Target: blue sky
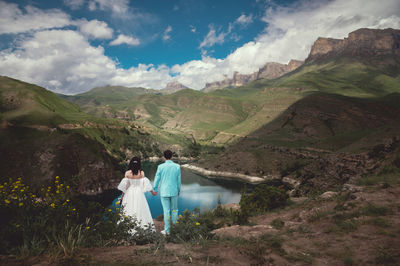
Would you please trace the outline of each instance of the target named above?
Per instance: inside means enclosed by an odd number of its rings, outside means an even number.
[[[376,28],[400,28],[400,2],[396,0],[377,1],[373,0],[266,0],[144,0],[139,1],[119,0],[0,0],[0,75],[5,75],[40,85],[52,91],[68,94],[84,92],[96,86],[112,85],[139,86],[148,88],[161,89],[169,82],[176,80],[193,89],[202,89],[206,83],[232,76],[235,71],[245,74],[253,73],[267,62],[287,63],[291,59],[305,59],[312,44],[319,37],[345,38],[349,32],[363,27]]]

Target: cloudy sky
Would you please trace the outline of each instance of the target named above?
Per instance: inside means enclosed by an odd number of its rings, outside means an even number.
[[[108,85],[139,86],[148,88],[161,89],[169,82],[176,80],[193,89],[202,89],[206,83],[222,79],[224,75],[231,77],[235,71],[245,74],[252,73],[267,62],[287,63],[291,59],[305,59],[313,42],[320,36],[324,37],[343,38],[358,28],[400,28],[400,1],[394,0],[189,0],[0,0],[0,74],[40,85],[55,92],[73,94],[84,92],[94,87]]]

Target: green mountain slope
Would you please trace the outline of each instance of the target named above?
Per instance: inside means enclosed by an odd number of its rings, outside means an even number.
[[[317,91],[357,97],[374,97],[400,91],[400,59],[396,57],[376,57],[371,59],[339,57],[337,58],[329,58],[323,61],[310,61],[295,71],[275,80],[258,80],[241,87],[227,89],[206,93],[190,90],[185,90],[169,95],[162,95],[146,94],[115,102],[104,97],[103,104],[97,105],[81,103],[80,106],[86,111],[98,117],[112,117],[132,121],[137,121],[160,131],[166,131],[187,137],[193,135],[199,142],[223,144],[230,143],[248,134],[274,119],[293,103],[313,91]]]
[[[323,93],[313,93],[298,101],[271,122],[260,128],[226,149],[224,153],[212,158],[207,158],[200,163],[209,169],[242,173],[259,176],[274,176],[292,183],[297,189],[296,193],[305,194],[332,189],[348,181],[353,177],[363,174],[370,175],[380,171],[395,174],[400,172],[394,161],[400,160],[400,94],[396,93],[376,98],[359,98]]]
[[[298,87],[330,93],[335,93],[343,95],[359,97],[368,97],[381,96],[395,92],[400,92],[400,57],[394,57],[376,57],[372,59],[364,58],[350,58],[346,57],[334,58],[330,58],[323,61],[312,61],[305,64],[297,70],[276,80],[260,80],[252,86],[256,87],[264,86],[273,87],[289,87],[293,88]]]
[[[80,192],[101,191],[111,185],[112,180],[120,179],[121,173],[121,163],[134,154],[140,155],[144,157],[158,155],[159,151],[158,144],[142,126],[118,120],[99,118],[86,114],[77,106],[38,86],[5,77],[0,77],[0,136],[2,140],[0,147],[0,152],[5,158],[0,164],[0,178],[17,177],[22,177],[35,185],[52,179],[59,175],[71,182],[74,180]]]
[[[70,101],[74,102],[79,105],[84,105],[87,107],[91,106],[93,107],[101,105],[112,104],[117,104],[122,103],[128,101],[137,96],[145,94],[155,94],[159,92],[155,90],[136,87],[112,86],[105,86],[103,87],[97,87],[87,92],[75,95],[74,96],[60,95],[59,96]]]

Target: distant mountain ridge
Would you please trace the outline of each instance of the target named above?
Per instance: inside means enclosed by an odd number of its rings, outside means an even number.
[[[171,94],[177,92],[181,90],[188,89],[188,87],[184,85],[177,81],[173,81],[173,82],[168,83],[165,88],[164,88],[159,91],[163,94]]]
[[[386,29],[380,30],[363,28],[349,33],[348,38],[341,39],[325,38],[319,37],[313,44],[309,55],[305,61],[308,62],[314,60],[318,60],[330,58],[334,56],[344,56],[361,57],[376,56],[389,55],[400,56],[400,30],[392,29]]]
[[[305,62],[298,60],[290,60],[289,64],[282,64],[274,62],[267,63],[261,68],[257,71],[251,74],[245,75],[247,74],[241,74],[238,72],[234,72],[232,79],[227,77],[223,80],[210,83],[206,83],[205,87],[203,89],[204,92],[208,92],[229,87],[235,87],[242,86],[250,82],[263,78],[268,79],[272,79],[277,78],[294,70],[301,66]]]

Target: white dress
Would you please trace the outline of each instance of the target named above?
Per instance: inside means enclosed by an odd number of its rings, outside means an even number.
[[[154,231],[154,224],[148,204],[144,192],[150,191],[152,190],[152,186],[148,178],[145,177],[137,179],[129,179],[131,178],[123,178],[118,186],[118,189],[125,193],[122,200],[122,206],[123,214],[130,217],[136,218],[140,226],[145,229],[151,227]],[[135,233],[134,229],[131,233]]]

